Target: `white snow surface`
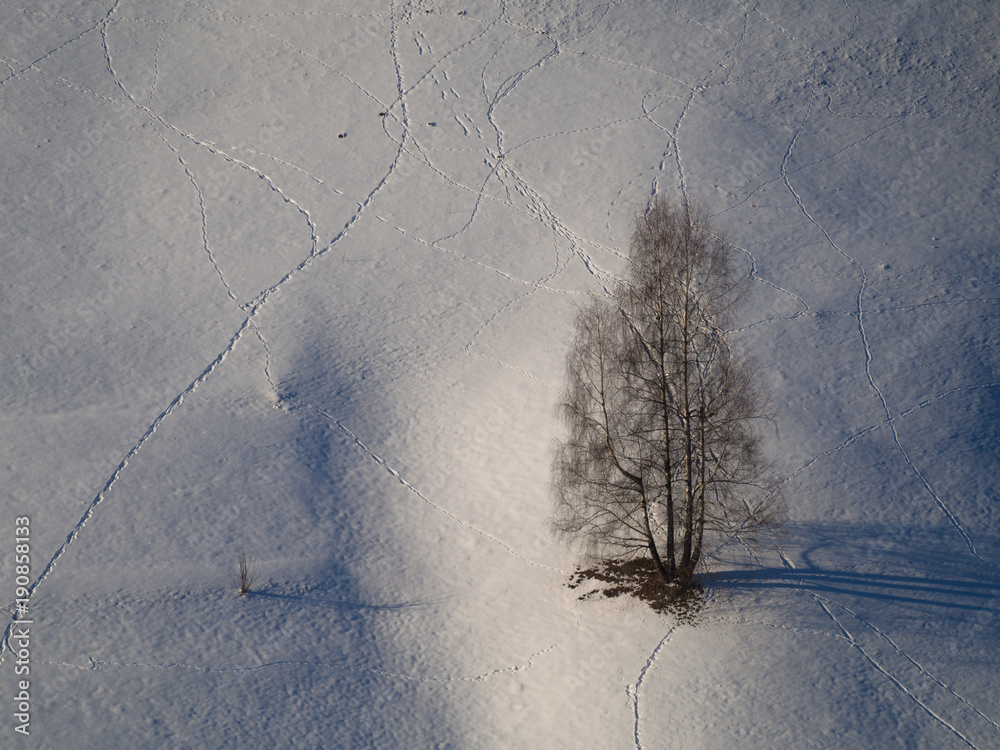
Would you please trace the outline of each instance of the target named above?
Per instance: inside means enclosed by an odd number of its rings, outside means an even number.
[[[0,3],[0,213],[0,527],[5,634],[0,673],[3,748],[1000,748],[1000,227],[1000,52],[1000,4],[821,0],[401,1],[241,0]],[[780,547],[752,561],[735,549],[720,552],[702,614],[691,624],[627,598],[581,600],[566,584],[579,557],[549,538],[548,470],[565,351],[575,311],[588,292],[605,293],[625,265],[632,214],[655,193],[703,201],[745,255],[755,289],[735,335],[757,359],[779,411],[772,441],[791,515]],[[30,735],[15,732],[15,518],[30,518]],[[240,546],[259,561],[260,578],[245,599],[230,584]]]

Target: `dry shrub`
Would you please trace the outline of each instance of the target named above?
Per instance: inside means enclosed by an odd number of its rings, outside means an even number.
[[[240,548],[239,553],[238,570],[234,577],[234,583],[240,597],[244,597],[258,577],[258,565],[256,560],[251,556],[248,557],[244,549]]]

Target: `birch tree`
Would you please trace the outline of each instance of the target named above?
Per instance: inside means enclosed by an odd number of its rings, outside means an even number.
[[[687,587],[704,559],[707,546],[736,541],[752,553],[768,531],[779,525],[782,503],[762,449],[761,426],[768,418],[768,398],[751,361],[735,356],[730,328],[750,278],[737,262],[732,246],[713,229],[704,208],[656,199],[635,217],[628,272],[608,297],[593,296],[578,313],[566,365],[566,384],[559,408],[567,430],[555,449],[553,464],[554,529],[603,561],[649,555],[665,585]]]

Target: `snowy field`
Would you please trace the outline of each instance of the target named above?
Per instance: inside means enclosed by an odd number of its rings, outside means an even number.
[[[743,0],[508,0],[0,2],[0,286],[0,552],[5,619],[0,746],[43,748],[1000,748],[1000,148],[1000,4],[992,2]],[[566,584],[578,559],[548,537],[550,447],[561,426],[553,416],[573,314],[587,291],[603,292],[624,268],[632,213],[655,193],[704,201],[753,266],[755,290],[739,327],[780,407],[774,446],[791,515],[780,549],[751,566],[734,554],[719,561],[704,609],[693,624],[657,614],[633,598],[579,600]],[[241,546],[260,563],[260,579],[245,599],[230,585]],[[17,615],[17,577],[31,595]]]

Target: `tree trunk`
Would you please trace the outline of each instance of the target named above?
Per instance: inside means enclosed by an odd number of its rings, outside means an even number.
[[[691,423],[692,413],[690,402],[691,398],[689,376],[689,348],[688,333],[686,329],[682,331],[682,405],[682,425],[684,445],[685,473],[685,506],[683,546],[681,565],[681,570],[687,570],[690,566],[694,526],[694,478],[693,453],[694,449]],[[688,323],[688,315],[686,309],[682,326],[686,327]]]
[[[644,490],[641,496],[643,519],[648,549],[661,578],[666,585],[672,584],[673,580],[673,572],[666,569],[659,554],[651,529],[649,521],[648,506]]]

